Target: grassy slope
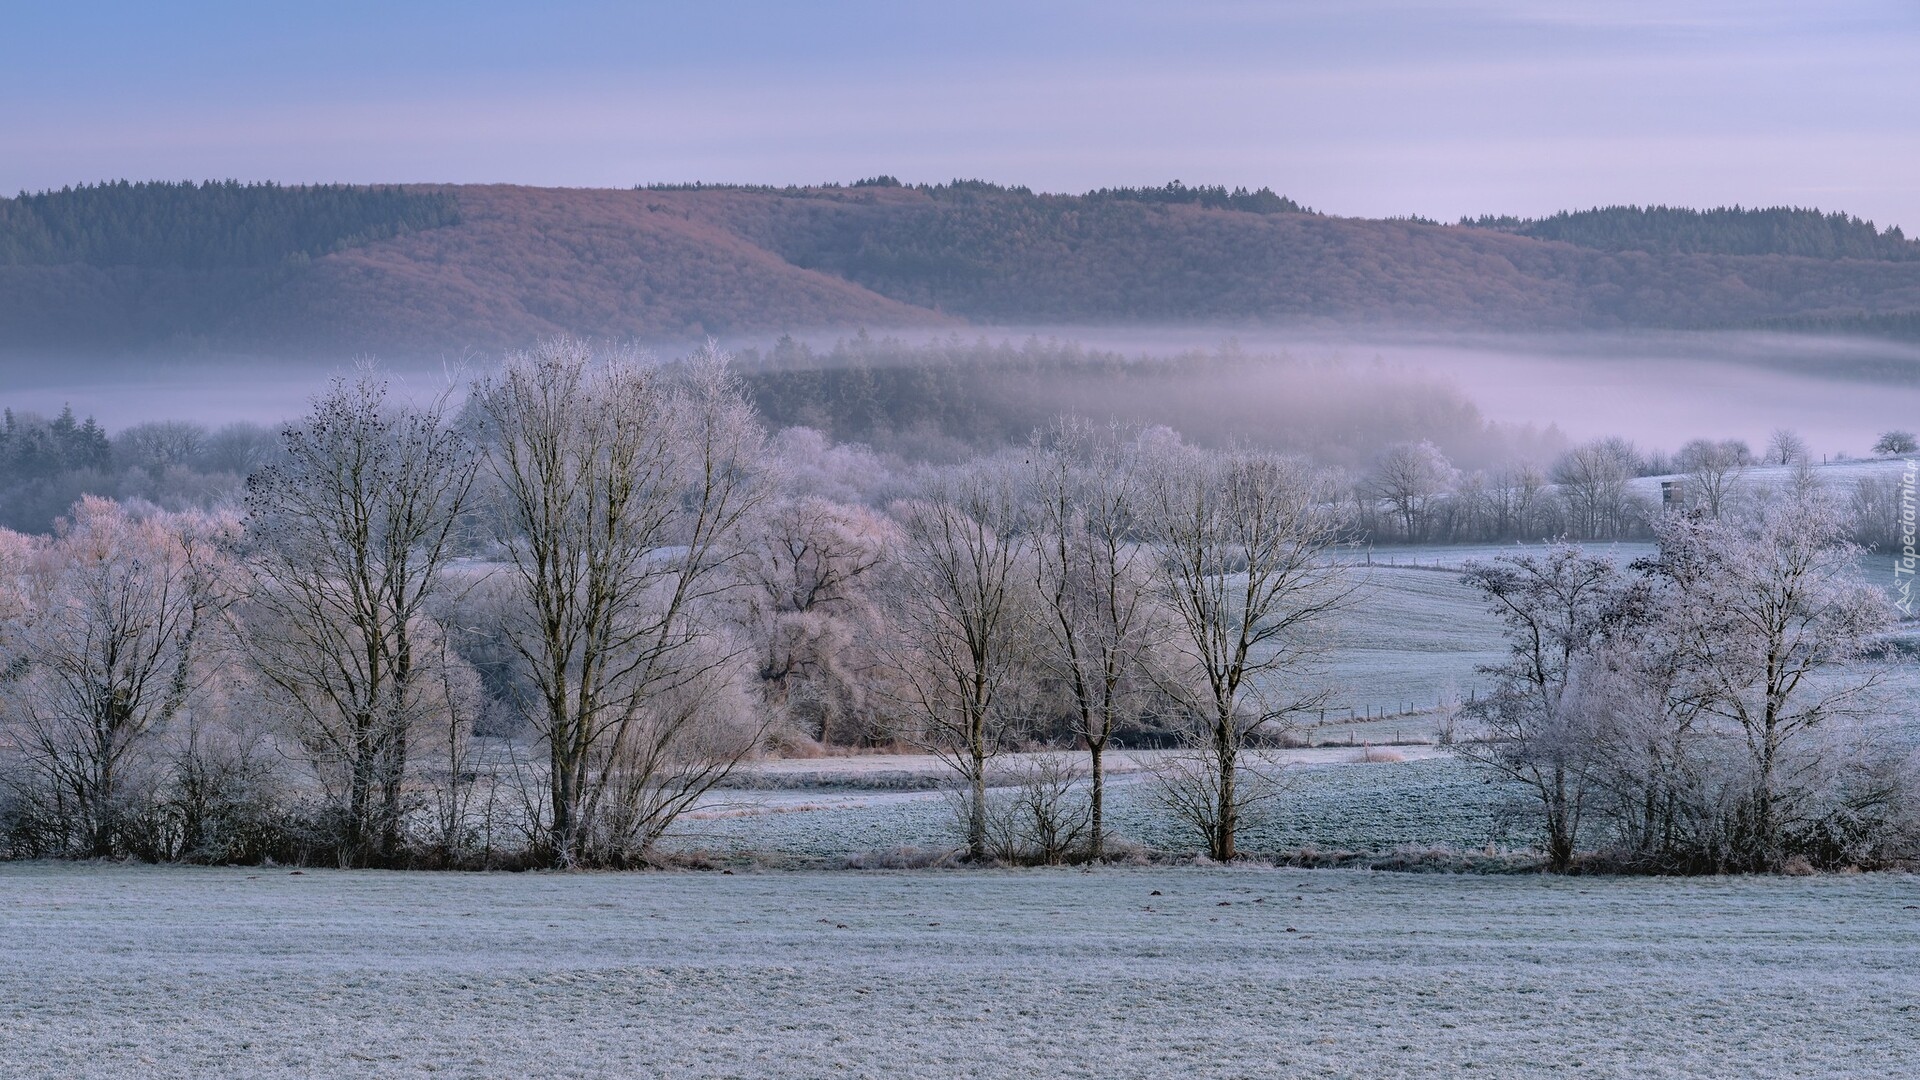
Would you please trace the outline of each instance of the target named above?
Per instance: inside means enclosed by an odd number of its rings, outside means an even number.
[[[1332,635],[1331,677],[1339,689],[1327,714],[1331,720],[1351,709],[1398,712],[1409,703],[1421,711],[1447,696],[1463,698],[1486,681],[1475,670],[1478,665],[1498,662],[1502,657],[1501,626],[1454,571],[1376,565],[1367,571],[1367,584]]]
[[[1901,1076],[1920,1052],[1912,1011],[1920,988],[1920,889],[1909,876],[1686,881],[1505,878],[1254,870],[1149,870],[740,875],[434,875],[27,865],[0,866],[7,963],[0,965],[0,1073],[13,1077],[555,1076],[1232,1077],[1264,1075],[1688,1077]]]

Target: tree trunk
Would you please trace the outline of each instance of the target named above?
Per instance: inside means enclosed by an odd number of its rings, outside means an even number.
[[[355,719],[355,737],[353,743],[353,759],[350,765],[347,816],[345,824],[345,857],[351,865],[361,865],[365,861],[369,837],[367,826],[370,814],[374,748],[370,745],[372,740],[371,721],[364,713]]]
[[[568,868],[571,864],[574,852],[574,819],[572,814],[574,798],[571,763],[563,746],[565,727],[555,727],[549,739],[550,749],[550,763],[549,782],[552,819],[549,837],[551,865],[556,868]]]
[[[1574,844],[1564,769],[1556,767],[1554,771],[1552,791],[1548,809],[1548,870],[1554,873],[1564,873],[1570,868],[1574,851]]]
[[[1571,865],[1573,854],[1573,842],[1562,827],[1556,826],[1549,839],[1548,868],[1551,873],[1566,873]]]
[[[401,844],[403,811],[403,788],[408,750],[407,726],[403,716],[390,740],[388,753],[382,767],[382,805],[379,855],[382,862],[391,866],[398,858]]]
[[[976,738],[971,749],[971,800],[969,810],[968,837],[968,859],[977,862],[985,861],[987,857],[986,838],[986,790],[984,745]]]
[[[1237,825],[1237,795],[1235,789],[1236,749],[1232,742],[1231,718],[1222,722],[1215,732],[1217,764],[1219,768],[1215,831],[1211,846],[1210,857],[1219,862],[1230,862],[1236,857],[1235,836]]]
[[[1104,740],[1089,742],[1090,764],[1090,805],[1091,825],[1090,858],[1096,862],[1105,858],[1104,837],[1104,777],[1103,762]]]

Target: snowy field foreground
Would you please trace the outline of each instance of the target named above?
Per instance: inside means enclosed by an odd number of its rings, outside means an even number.
[[[1920,1059],[1920,879],[1892,874],[1793,879],[1598,880],[1199,868],[1000,872],[474,875],[15,864],[0,867],[0,1071],[6,1077],[542,1076],[937,1077],[1567,1076],[1646,1077],[1902,1076]]]

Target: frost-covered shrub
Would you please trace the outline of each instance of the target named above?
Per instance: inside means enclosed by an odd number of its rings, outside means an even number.
[[[1057,865],[1085,855],[1091,839],[1091,806],[1085,782],[1067,755],[1040,754],[995,768],[985,793],[984,816],[987,854],[997,862],[1016,865]],[[971,791],[961,790],[949,793],[948,800],[956,824],[964,835],[971,819]]]

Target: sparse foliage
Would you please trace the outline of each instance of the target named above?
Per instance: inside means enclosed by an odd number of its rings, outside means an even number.
[[[1701,508],[1709,518],[1719,519],[1726,510],[1744,471],[1752,462],[1751,452],[1745,443],[1735,440],[1716,441],[1700,439],[1685,444],[1676,456],[1675,463],[1686,475],[1688,501]]]
[[[1167,645],[1170,624],[1153,586],[1153,549],[1142,543],[1140,449],[1126,444],[1115,431],[1097,429],[1084,421],[1064,418],[1037,436],[1029,452],[1028,483],[1033,513],[1035,591],[1041,608],[1039,639],[1045,671],[1065,686],[1071,705],[1074,733],[1089,751],[1089,804],[1091,857],[1103,858],[1106,834],[1104,755],[1121,722],[1138,718],[1150,704],[1150,669]]]
[[[1810,451],[1804,439],[1791,429],[1781,428],[1774,431],[1769,439],[1766,458],[1768,464],[1783,466],[1806,460],[1810,457]]]
[[[1461,580],[1478,591],[1507,626],[1508,660],[1481,669],[1496,680],[1493,692],[1465,707],[1466,717],[1481,729],[1478,738],[1454,743],[1454,752],[1523,786],[1537,803],[1550,868],[1563,871],[1572,863],[1590,778],[1589,748],[1597,711],[1582,684],[1583,670],[1612,627],[1625,618],[1630,592],[1623,575],[1610,559],[1586,554],[1576,546],[1561,545],[1542,553],[1511,554],[1468,564]]]
[[[1400,520],[1405,538],[1411,544],[1424,538],[1428,519],[1436,499],[1450,491],[1459,480],[1459,474],[1441,451],[1428,440],[1415,443],[1400,443],[1388,448],[1376,464],[1370,480],[1371,489],[1375,496],[1389,503]]]
[[[222,635],[222,608],[228,597],[219,547],[232,523],[162,515],[136,520],[111,501],[86,499],[76,506],[53,541],[35,545],[10,544],[5,591],[13,597],[0,664],[0,753],[16,758],[1,776],[21,811],[10,825],[37,834],[29,848],[49,853],[102,857],[152,852],[153,813],[169,793],[162,742],[184,730],[218,668],[211,655]]]
[[[1739,866],[1774,869],[1787,857],[1791,833],[1808,823],[1803,804],[1810,788],[1799,771],[1808,764],[1795,753],[1818,729],[1866,713],[1879,670],[1829,676],[1834,668],[1859,656],[1869,641],[1890,623],[1891,606],[1885,594],[1858,578],[1855,549],[1844,540],[1844,515],[1833,499],[1817,492],[1783,497],[1734,522],[1680,516],[1661,525],[1659,553],[1645,568],[1662,589],[1689,688],[1705,715],[1731,727],[1745,742],[1751,779],[1739,807],[1740,819],[1734,854]]]

